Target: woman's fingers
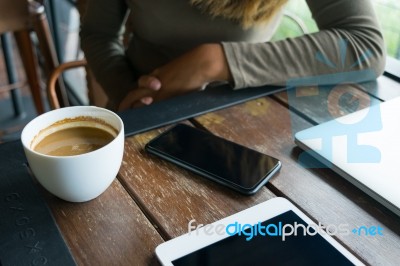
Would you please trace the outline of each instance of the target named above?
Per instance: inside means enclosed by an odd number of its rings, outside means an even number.
[[[153,98],[148,96],[141,98],[140,100],[143,104],[148,105],[149,105],[153,102]]]
[[[139,78],[138,83],[139,87],[146,88],[150,89],[154,91],[158,91],[161,87],[161,83],[159,79],[157,77],[149,75],[144,75]]]
[[[149,90],[149,88],[138,87],[127,94],[127,95],[122,101],[119,106],[118,110],[121,111],[125,110],[130,108],[137,107],[144,105],[148,105],[152,103],[153,101],[153,95],[155,92],[151,90]]]

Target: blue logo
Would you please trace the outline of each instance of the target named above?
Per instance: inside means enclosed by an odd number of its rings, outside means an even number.
[[[358,228],[354,228],[351,232],[356,235],[361,236],[383,236],[383,228],[378,225],[379,226],[372,226],[368,227],[366,226],[362,226]]]
[[[294,222],[293,224],[280,222],[272,223],[259,222],[255,224],[243,224],[236,221],[227,225],[223,224],[201,224],[195,225],[196,221],[193,219],[188,222],[188,233],[190,234],[194,232],[197,236],[201,230],[204,235],[212,235],[216,234],[222,236],[226,234],[230,236],[236,235],[245,237],[246,241],[249,241],[258,236],[263,237],[267,236],[272,237],[280,237],[282,241],[286,241],[287,238],[293,236],[313,236],[320,233],[322,235],[327,234],[331,236],[336,235],[349,235],[352,233],[361,236],[383,236],[383,228],[379,226],[371,226],[369,227],[363,226],[349,230],[349,224],[342,224],[336,225],[332,224],[324,225],[319,222],[318,224],[306,224]]]
[[[318,131],[307,134],[298,134],[297,138],[303,141],[312,140],[320,140],[320,148],[319,152],[328,160],[322,165],[310,164],[316,160],[310,160],[311,151],[305,151],[300,154],[298,160],[303,166],[312,168],[331,167],[333,151],[333,138],[341,136],[345,136],[347,140],[347,163],[379,163],[381,159],[380,151],[375,147],[368,145],[362,145],[358,143],[358,135],[361,133],[373,132],[381,129],[382,125],[379,105],[377,105],[380,101],[366,93],[377,89],[376,82],[374,82],[376,75],[371,69],[351,71],[357,66],[372,56],[371,52],[367,51],[360,56],[356,61],[348,66],[346,65],[347,55],[347,40],[340,39],[338,44],[340,48],[340,64],[335,64],[321,52],[317,52],[316,56],[316,60],[335,70],[344,70],[338,73],[292,79],[287,81],[289,107],[291,111],[292,130],[293,136],[298,131],[297,122],[299,113],[316,118],[310,123],[319,124],[328,121],[330,125],[328,131],[323,127]],[[339,118],[345,115],[362,109],[368,107],[358,121],[351,123],[345,123]],[[373,80],[366,84],[365,80]]]

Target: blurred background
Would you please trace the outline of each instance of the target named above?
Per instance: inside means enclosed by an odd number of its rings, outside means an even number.
[[[386,49],[389,56],[400,59],[400,27],[399,23],[400,13],[400,1],[396,0],[372,0],[373,5],[379,21],[384,37],[386,45]],[[315,32],[318,30],[305,0],[290,0],[286,8],[286,13],[290,16],[284,18],[273,40],[283,39],[289,37],[293,37],[301,35],[301,27],[305,27],[309,33]],[[294,23],[293,18],[300,23]]]

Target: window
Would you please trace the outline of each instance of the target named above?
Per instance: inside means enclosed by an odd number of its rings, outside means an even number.
[[[388,56],[399,59],[400,61],[400,27],[398,23],[400,15],[400,1],[396,0],[372,0],[384,37]],[[286,7],[285,13],[288,14],[284,18],[277,32],[274,37],[274,40],[278,40],[287,37],[294,37],[302,34],[301,28],[303,27],[307,28],[308,32],[314,32],[318,30],[316,25],[312,18],[311,13],[305,1],[291,0]]]

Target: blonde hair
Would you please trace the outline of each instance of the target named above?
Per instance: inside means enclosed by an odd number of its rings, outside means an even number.
[[[265,23],[288,1],[286,0],[190,0],[190,3],[204,12],[214,17],[219,17],[238,22],[245,28]]]

